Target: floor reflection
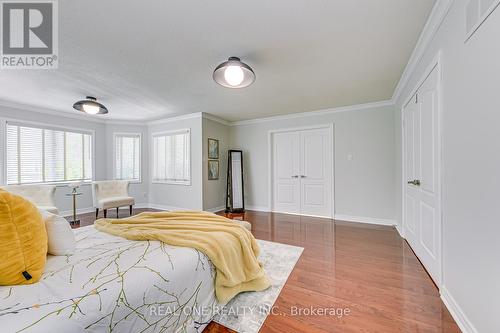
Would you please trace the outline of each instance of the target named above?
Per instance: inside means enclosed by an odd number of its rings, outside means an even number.
[[[281,315],[270,316],[261,331],[295,332],[308,331],[313,325],[316,332],[460,332],[441,300],[437,289],[407,244],[392,227],[353,223],[293,215],[249,211],[231,218],[243,219],[252,223],[252,231],[256,238],[303,247],[304,251],[301,257],[276,303]],[[348,308],[351,313],[346,317],[329,316],[293,315],[291,309],[295,306],[303,307]]]

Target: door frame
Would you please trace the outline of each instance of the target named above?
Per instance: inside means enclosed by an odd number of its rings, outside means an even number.
[[[444,260],[443,247],[443,209],[442,205],[443,201],[442,197],[443,169],[443,138],[442,115],[442,68],[441,51],[438,52],[426,68],[423,74],[417,82],[417,83],[406,98],[400,109],[401,119],[400,127],[401,129],[401,152],[402,156],[401,163],[401,228],[398,230],[402,238],[406,240],[405,229],[405,202],[406,176],[405,163],[406,153],[405,149],[406,145],[404,123],[405,115],[404,111],[406,107],[413,99],[415,95],[435,68],[438,72],[438,82],[437,86],[438,102],[437,113],[438,122],[437,126],[438,130],[438,138],[437,151],[438,157],[437,161],[438,165],[438,188],[439,208],[439,221],[440,233],[437,245],[439,249],[439,261],[438,281],[434,281],[440,290],[443,283],[443,264]]]
[[[332,202],[331,209],[331,216],[325,217],[324,216],[308,215],[306,216],[313,216],[334,219],[335,213],[335,150],[334,123],[327,123],[327,124],[288,128],[268,130],[268,194],[269,192],[268,203],[269,211],[275,212],[274,207],[274,175],[273,168],[274,164],[273,145],[273,135],[278,133],[302,131],[304,130],[325,129],[329,129],[332,148],[331,161],[331,198]],[[289,214],[298,215],[303,215],[301,214],[287,213]]]

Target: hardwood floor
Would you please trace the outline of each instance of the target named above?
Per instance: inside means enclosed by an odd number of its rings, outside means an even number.
[[[290,215],[248,211],[242,216],[231,216],[244,219],[252,224],[252,231],[256,238],[304,247],[304,251],[276,302],[273,314],[269,315],[260,332],[339,332],[343,333],[356,332],[461,332],[439,297],[439,292],[410,248],[393,227],[369,225]],[[232,331],[212,322],[204,332],[230,332]],[[94,214],[84,214],[80,216],[82,226],[93,223]],[[317,314],[317,310],[326,312],[339,311],[340,315]],[[315,310],[316,314],[306,313]],[[113,218],[114,212],[108,212]],[[128,216],[123,209],[124,216]]]

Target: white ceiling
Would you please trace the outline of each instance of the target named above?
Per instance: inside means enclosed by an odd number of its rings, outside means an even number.
[[[59,70],[0,70],[0,100],[74,113],[71,104],[89,94],[95,96],[111,110],[106,119],[153,119],[196,112],[207,112],[230,121],[316,110],[390,99],[435,1],[431,0],[274,0],[233,1],[151,0],[133,1],[113,0],[73,0],[59,2]],[[212,81],[212,70],[230,56],[238,56],[255,70],[257,80],[251,87],[238,90],[221,87]]]

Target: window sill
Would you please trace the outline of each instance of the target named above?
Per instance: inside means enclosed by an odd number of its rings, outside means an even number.
[[[6,184],[1,186],[12,186],[31,185],[38,185],[42,186],[47,185],[52,185],[56,187],[68,187],[68,185],[76,183],[81,182],[80,186],[83,186],[92,185],[92,181],[87,181],[83,182],[75,180],[76,181],[59,182],[55,182],[37,183],[33,183],[13,184]]]
[[[191,181],[166,181],[154,180],[150,183],[155,184],[173,185],[189,186],[191,185]]]
[[[131,184],[141,184],[144,182],[141,180],[137,180],[121,179],[115,179],[113,180],[122,181],[128,181],[130,185]]]

